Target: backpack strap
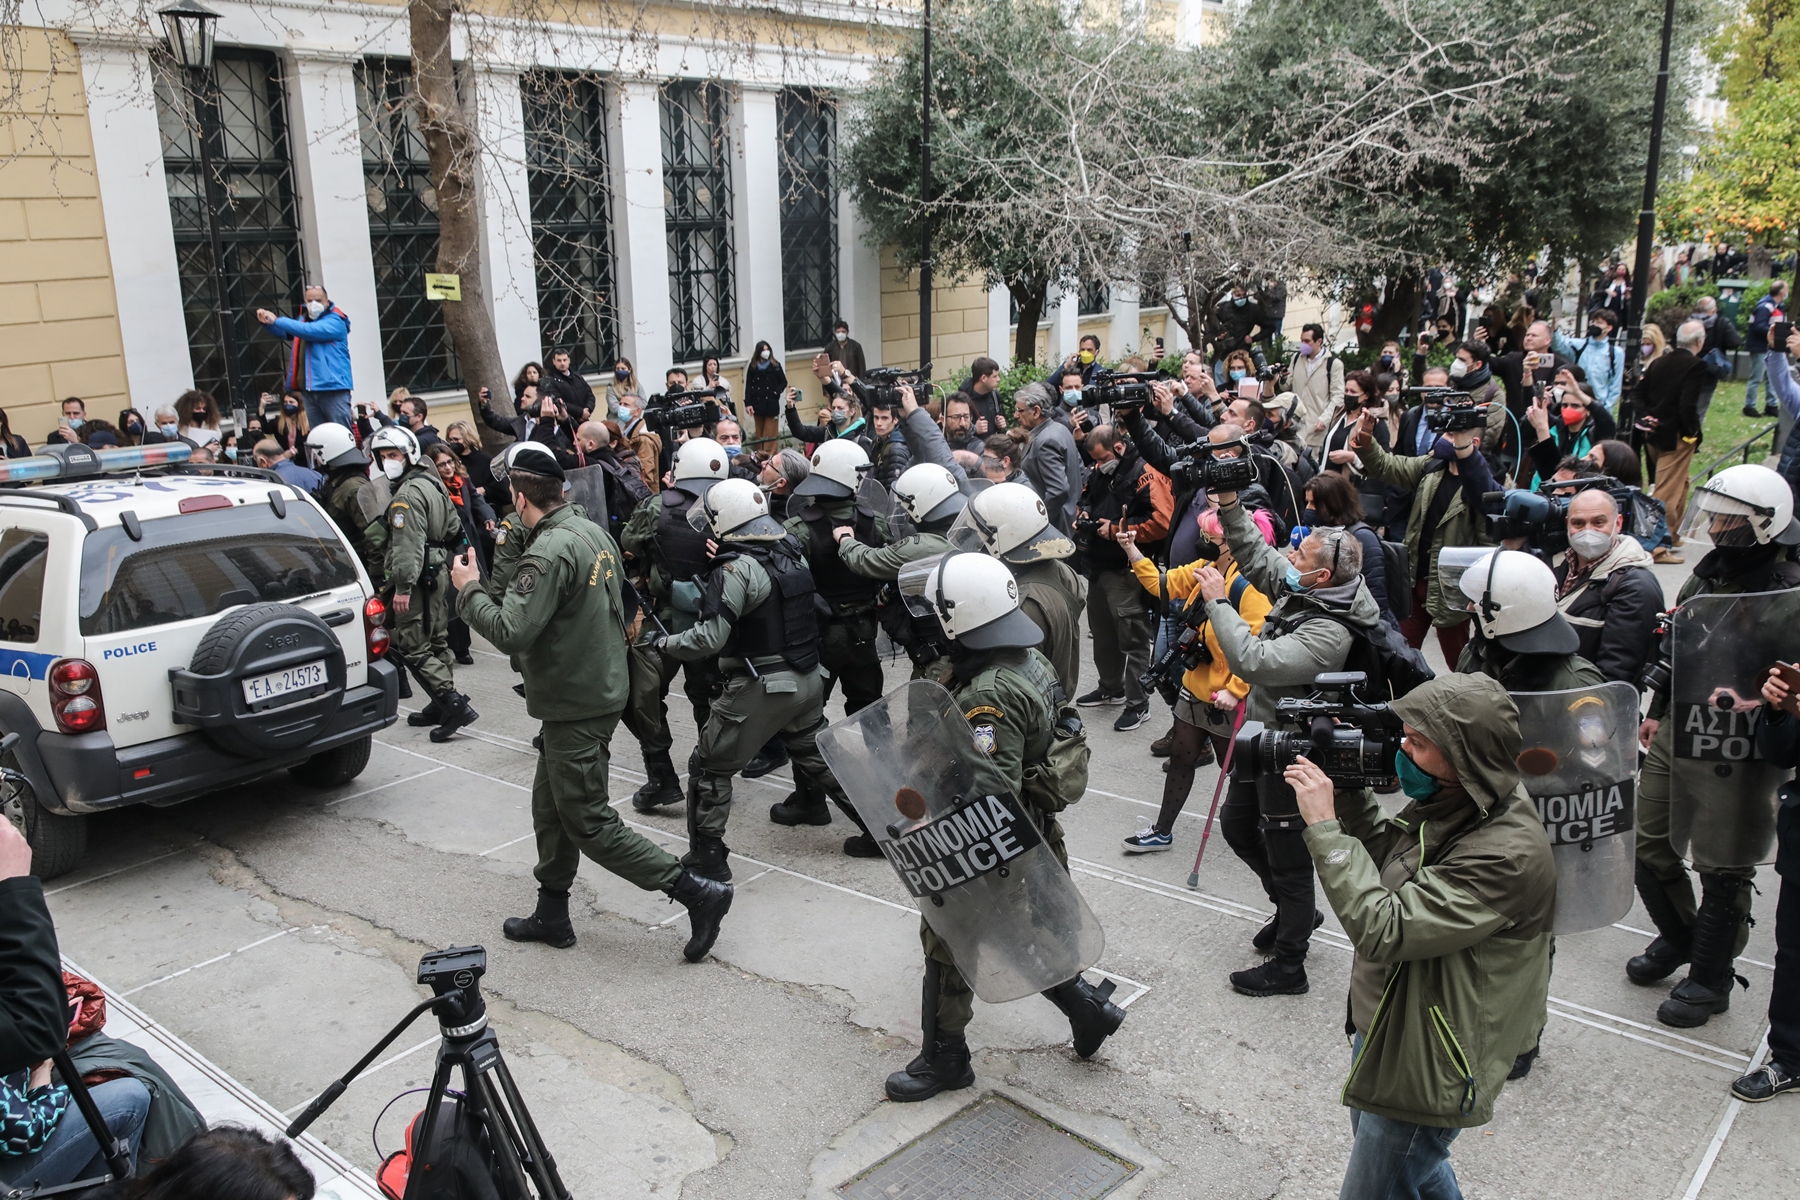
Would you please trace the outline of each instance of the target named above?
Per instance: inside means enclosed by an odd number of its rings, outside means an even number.
[[[1234,610],[1241,612],[1241,599],[1249,587],[1249,581],[1240,573],[1232,581],[1229,588],[1229,601]]]

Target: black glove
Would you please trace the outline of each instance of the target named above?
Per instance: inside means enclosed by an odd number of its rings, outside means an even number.
[[[658,630],[647,635],[641,644],[657,652],[663,652],[669,636],[664,632]]]

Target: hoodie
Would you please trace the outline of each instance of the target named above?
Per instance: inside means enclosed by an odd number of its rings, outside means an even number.
[[[1446,752],[1459,780],[1387,817],[1368,791],[1339,791],[1336,818],[1315,823],[1304,832],[1322,886],[1354,949],[1350,995],[1351,1024],[1364,1038],[1342,1092],[1343,1104],[1394,1119],[1438,1127],[1463,1128],[1486,1124],[1516,1056],[1533,1046],[1545,1021],[1557,873],[1547,837],[1514,762],[1521,748],[1517,707],[1498,682],[1485,676],[1454,674],[1428,681],[1392,704],[1395,714]]]
[[[1646,660],[1654,644],[1658,613],[1665,607],[1662,587],[1651,569],[1652,557],[1635,538],[1621,535],[1612,549],[1584,574],[1579,571],[1571,553],[1554,570],[1559,608],[1580,637],[1579,654],[1597,667],[1605,680],[1639,685]]]

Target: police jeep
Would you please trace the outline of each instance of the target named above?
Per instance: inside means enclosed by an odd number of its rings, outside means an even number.
[[[385,658],[384,608],[350,545],[314,499],[273,472],[244,467],[190,464],[185,442],[95,451],[76,445],[51,446],[32,457],[0,460],[0,700],[0,807],[30,841],[36,874],[48,879],[74,868],[86,850],[86,815],[132,804],[169,805],[283,769],[306,786],[331,787],[357,777],[370,759],[372,735],[397,719],[398,671]]]

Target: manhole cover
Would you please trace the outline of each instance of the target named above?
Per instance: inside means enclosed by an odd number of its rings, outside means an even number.
[[[999,1097],[987,1097],[838,1189],[841,1195],[858,1200],[944,1200],[966,1197],[988,1200],[1097,1200],[1141,1169],[1137,1165],[1113,1155],[1028,1110]]]

